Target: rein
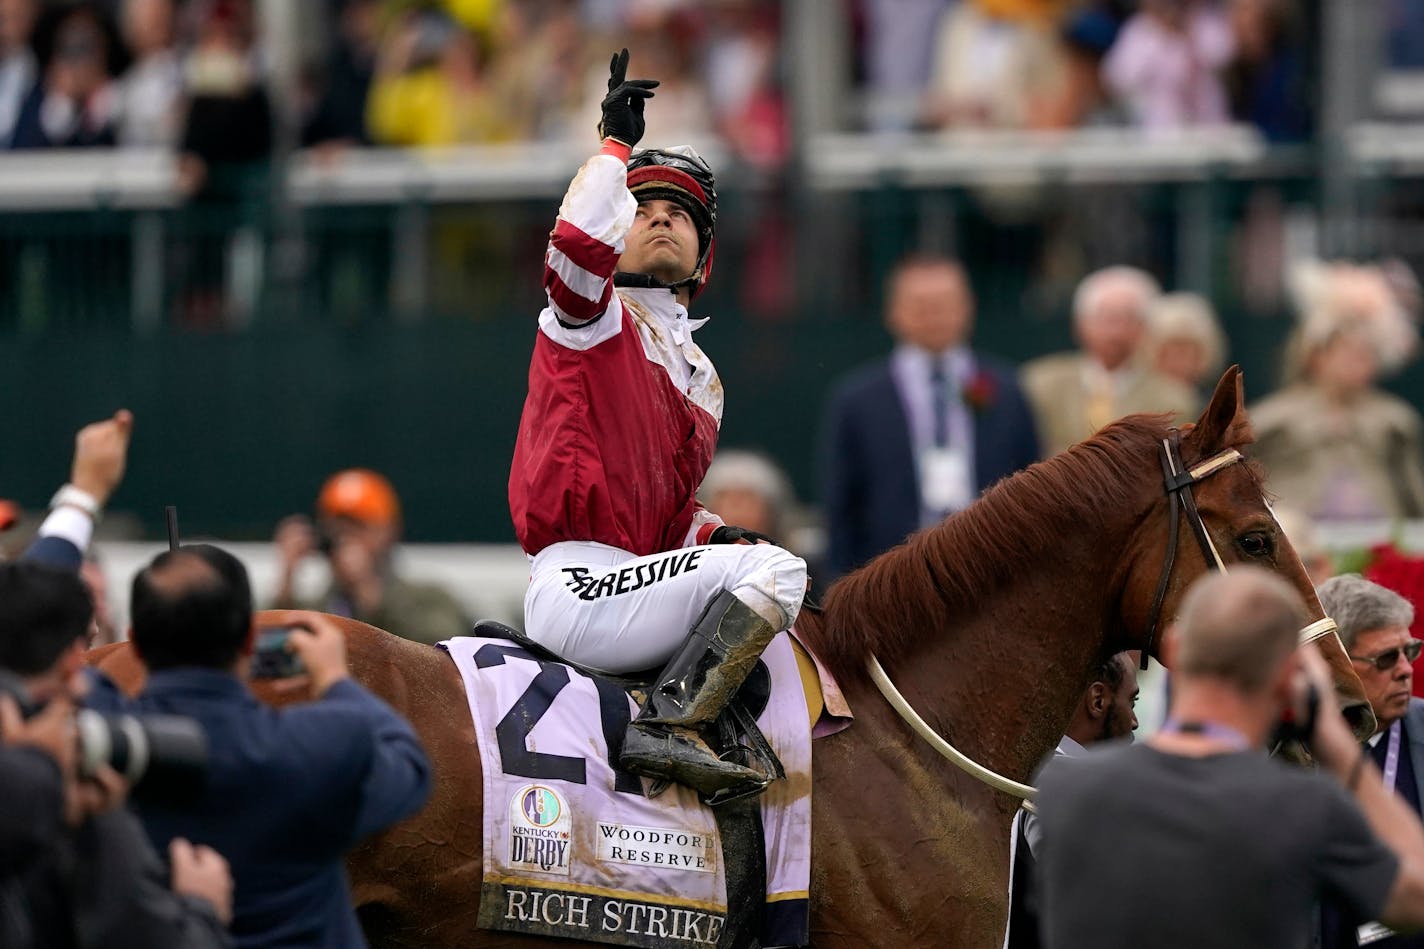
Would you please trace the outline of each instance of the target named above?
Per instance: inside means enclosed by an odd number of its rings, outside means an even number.
[[[1165,491],[1169,501],[1169,538],[1163,566],[1152,605],[1150,626],[1142,652],[1142,668],[1146,668],[1175,564],[1181,514],[1184,513],[1208,567],[1224,573],[1226,566],[1210,537],[1190,490],[1192,485],[1244,459],[1237,449],[1226,449],[1186,470],[1180,459],[1180,429],[1173,428],[1160,446]],[[967,774],[992,788],[1021,799],[1025,808],[1032,810],[1037,788],[1002,775],[974,761],[941,736],[920,716],[894,684],[873,653],[867,663],[868,674],[883,696],[907,724],[937,752]],[[1329,616],[1306,625],[1300,632],[1299,641],[1302,645],[1338,632],[1337,624]]]

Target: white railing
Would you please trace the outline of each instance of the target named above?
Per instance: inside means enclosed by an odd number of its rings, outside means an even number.
[[[1169,181],[1203,180],[1220,172],[1244,172],[1260,166],[1274,153],[1250,128],[1228,127],[1166,135],[1146,135],[1131,129],[1085,129],[1068,132],[953,132],[893,135],[837,134],[812,137],[802,150],[809,186],[837,190],[874,187],[889,180],[908,186],[995,183]],[[567,144],[518,144],[427,149],[355,149],[302,151],[294,154],[287,176],[288,196],[299,205],[466,201],[558,197],[589,149]],[[180,204],[175,156],[163,150],[90,149],[0,153],[0,209],[162,208]],[[729,168],[730,155],[716,140],[693,143],[715,168]],[[1424,161],[1424,132],[1399,140]]]
[[[86,149],[0,152],[0,209],[25,211],[46,210],[84,210],[105,208],[154,209],[174,206],[179,202],[176,157],[167,150],[131,149]]]
[[[862,189],[889,181],[906,186],[988,185],[1023,185],[1056,182],[1077,184],[1205,180],[1224,171],[1239,172],[1260,166],[1270,154],[1269,146],[1253,128],[1232,126],[1148,135],[1138,130],[1111,128],[1074,130],[1070,132],[982,131],[887,135],[822,135],[811,140],[804,152],[809,182],[813,188],[837,190]]]
[[[1061,132],[999,131],[949,131],[941,133],[825,134],[811,137],[800,151],[807,185],[818,190],[866,189],[892,182],[905,187],[1066,183],[1193,182],[1220,176],[1267,174],[1277,167],[1300,169],[1299,150],[1273,148],[1250,126],[1231,126],[1155,135],[1122,128],[1092,128]],[[381,148],[301,151],[293,155],[287,174],[287,195],[300,206],[419,202],[423,203],[557,197],[589,150],[561,143],[414,149]],[[0,153],[0,210],[157,209],[180,204],[175,155],[165,150],[89,149]],[[1348,158],[1381,169],[1413,174],[1424,170],[1424,123],[1359,123],[1344,141]],[[716,168],[729,168],[730,155],[717,140],[694,143]]]

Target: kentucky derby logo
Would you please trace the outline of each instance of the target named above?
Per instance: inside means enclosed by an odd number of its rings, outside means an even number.
[[[510,868],[569,876],[571,852],[571,817],[566,801],[555,789],[541,785],[528,785],[518,790],[510,800],[509,811],[508,864]]]
[[[521,809],[526,821],[537,827],[548,827],[558,820],[562,812],[561,802],[556,794],[550,789],[540,786],[532,786],[523,793],[521,801]]]

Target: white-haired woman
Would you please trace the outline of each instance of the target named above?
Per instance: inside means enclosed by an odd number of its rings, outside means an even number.
[[[1298,270],[1295,286],[1300,323],[1286,351],[1286,386],[1254,407],[1251,415],[1257,438],[1253,454],[1269,468],[1271,490],[1287,503],[1318,519],[1410,518],[1424,516],[1424,424],[1413,406],[1377,388],[1378,378],[1401,367],[1412,354],[1418,336],[1401,290],[1382,267],[1313,263]]]
[[[1198,294],[1178,292],[1159,297],[1150,307],[1148,313],[1148,349],[1151,365],[1160,373],[1178,380],[1200,394],[1204,385],[1214,383],[1223,366],[1226,349],[1226,341],[1211,304]]]

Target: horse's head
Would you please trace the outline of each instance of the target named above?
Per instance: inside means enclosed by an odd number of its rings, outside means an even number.
[[[1304,599],[1313,621],[1326,619],[1303,565],[1269,508],[1258,468],[1235,454],[1251,443],[1252,431],[1244,407],[1240,369],[1234,366],[1225,372],[1199,421],[1166,438],[1160,450],[1163,472],[1155,501],[1125,560],[1127,575],[1123,588],[1123,621],[1127,630],[1146,629],[1147,645],[1154,653],[1160,645],[1161,631],[1174,615],[1186,587],[1203,573],[1235,563],[1252,563],[1275,571],[1294,586]],[[1362,686],[1333,628],[1311,625],[1314,642],[1330,666],[1343,713],[1359,738],[1373,733],[1375,723]]]

